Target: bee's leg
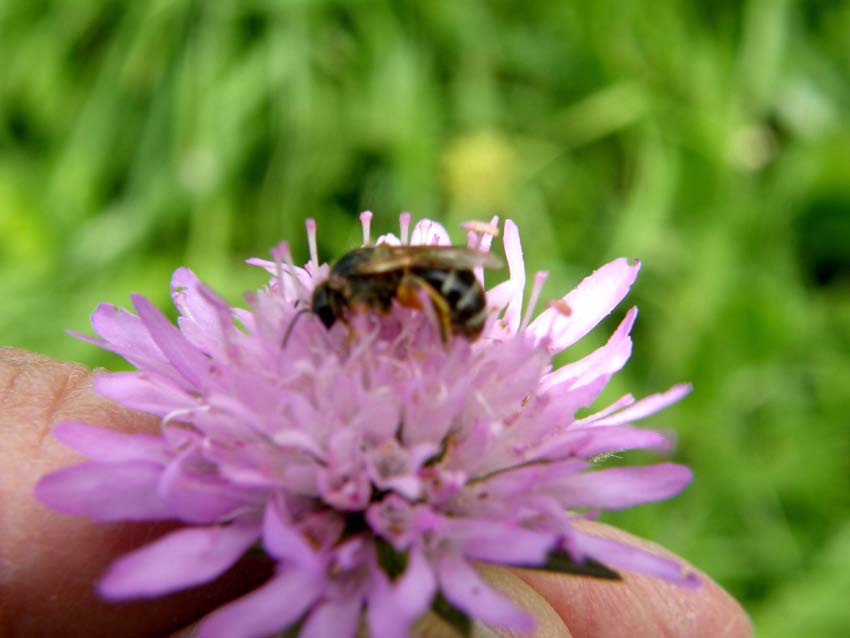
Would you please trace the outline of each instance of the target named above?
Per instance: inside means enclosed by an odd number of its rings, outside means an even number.
[[[451,309],[444,297],[429,283],[424,279],[411,273],[406,273],[399,284],[396,297],[400,304],[405,307],[421,309],[422,307],[420,292],[424,292],[427,296],[436,315],[440,332],[441,341],[444,347],[448,345],[451,335]]]

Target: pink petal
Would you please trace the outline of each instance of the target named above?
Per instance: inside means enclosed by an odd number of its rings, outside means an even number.
[[[627,393],[616,400],[607,406],[581,419],[576,420],[573,425],[575,426],[579,425],[591,427],[595,424],[593,422],[611,414],[616,411],[633,404],[636,401],[632,395]]]
[[[661,463],[656,465],[636,467],[618,467],[577,474],[557,484],[558,497],[564,505],[571,508],[588,507],[596,509],[620,509],[643,503],[665,499],[678,493],[692,480],[692,473],[686,466],[670,463]]]
[[[309,291],[312,287],[311,280],[327,277],[327,265],[322,265],[312,274],[305,269],[285,264],[279,266],[273,261],[256,258],[251,258],[244,261],[250,265],[257,266],[263,268],[273,276],[282,275],[282,280],[275,280],[283,289],[283,295],[286,300],[293,302],[304,297],[304,291]],[[235,308],[231,310],[237,315],[248,315],[245,311]],[[243,326],[248,324],[243,320]],[[312,265],[307,266],[312,269]]]
[[[595,426],[606,426],[623,424],[639,420],[657,412],[680,400],[694,389],[691,384],[679,384],[662,393],[653,394],[641,400],[627,408],[610,416],[594,421]]]
[[[445,532],[460,549],[466,559],[502,564],[516,564],[525,565],[543,563],[555,540],[551,535],[538,533],[510,523],[492,520],[479,520],[459,518],[447,520]]]
[[[543,463],[521,464],[514,468],[507,468],[481,480],[467,485],[466,490],[473,501],[483,501],[491,499],[499,499],[509,502],[521,498],[540,486],[555,485],[557,489],[587,468],[588,464],[585,460],[576,458],[569,458]]]
[[[535,624],[533,618],[510,600],[492,589],[465,560],[454,556],[442,556],[438,564],[438,575],[441,589],[447,600],[468,615],[485,623],[506,628],[529,632],[533,631]]]
[[[276,504],[270,504],[265,509],[262,537],[264,547],[271,556],[279,560],[287,560],[300,567],[318,569],[320,562],[313,547],[299,531],[284,521]]]
[[[237,561],[258,537],[259,530],[256,523],[233,522],[232,524],[180,529],[120,558],[112,564],[99,585],[100,595],[113,600],[153,597],[195,586],[212,580],[223,573]]]
[[[573,529],[570,533],[570,541],[575,550],[580,554],[593,558],[609,567],[635,571],[691,587],[697,587],[701,584],[698,576],[676,561],[653,554],[635,547]]]
[[[253,257],[251,258],[245,259],[245,263],[254,266],[259,267],[264,269],[272,275],[276,274],[276,265],[273,261],[260,258]]]
[[[508,305],[516,293],[514,282],[509,279],[500,283],[486,291],[487,304],[490,309],[500,311]]]
[[[604,426],[600,427],[571,428],[563,434],[546,441],[544,445],[534,451],[529,457],[536,459],[554,460],[571,456],[590,458],[604,453],[624,450],[653,448],[665,451],[670,450],[670,441],[663,435],[655,431],[633,428],[626,426]]]
[[[98,393],[127,407],[150,413],[160,417],[164,417],[175,411],[190,410],[199,406],[198,402],[184,391],[166,382],[158,380],[153,380],[143,372],[115,372],[115,373],[94,374],[93,381],[94,388]]]
[[[408,385],[408,394],[405,398],[402,435],[403,443],[408,446],[424,443],[435,443],[441,441],[469,396],[473,379],[467,374],[458,379],[446,379],[446,375],[430,374],[422,374]],[[441,397],[438,401],[433,397]]]
[[[210,359],[188,341],[172,323],[146,298],[137,294],[131,296],[134,307],[159,348],[176,370],[196,388],[204,387],[208,378],[211,364]]]
[[[421,219],[415,226],[411,235],[410,245],[450,245],[451,241],[445,228],[439,223],[429,219]]]
[[[541,348],[534,348],[531,340],[522,336],[517,338],[503,340],[498,349],[491,349],[487,356],[480,357],[477,362],[477,372],[474,376],[472,389],[474,396],[467,398],[466,415],[469,423],[480,415],[491,414],[511,414],[525,397],[536,393],[541,376],[550,362]]]
[[[177,319],[180,330],[193,345],[204,351],[219,354],[226,342],[225,329],[233,326],[229,320],[229,305],[203,284],[189,268],[182,267],[177,269],[172,276],[171,285],[172,299],[181,316]]]
[[[215,611],[202,620],[198,632],[199,638],[265,638],[288,627],[298,621],[322,593],[324,580],[319,574],[299,569],[284,568],[280,573],[258,589]]]
[[[36,495],[43,503],[60,512],[81,515],[100,521],[126,521],[160,520],[173,518],[174,514],[168,505],[159,498],[156,488],[164,469],[161,464],[144,461],[124,461],[120,463],[89,462],[55,471],[41,478],[35,489]]]
[[[164,363],[165,359],[140,318],[123,308],[110,304],[102,303],[97,306],[91,317],[92,326],[96,333],[109,344],[114,351],[130,359],[145,360],[156,360]]]
[[[170,463],[163,474],[158,489],[161,498],[181,520],[193,523],[210,523],[227,517],[250,503],[249,498],[230,483],[218,475],[217,470],[210,462],[190,451]]]
[[[565,422],[569,423],[576,410],[587,407],[593,403],[608,383],[610,377],[604,376],[587,385],[565,393],[548,393],[542,411],[532,411],[527,418],[522,417],[510,427],[504,430],[485,455],[472,459],[473,465],[467,468],[471,474],[478,475],[513,465],[518,461],[525,458],[525,453],[540,441],[562,433]]]
[[[572,291],[562,298],[573,312],[568,317],[552,307],[543,312],[530,324],[528,329],[540,338],[551,337],[550,352],[557,353],[572,345],[584,336],[615,308],[628,292],[639,271],[640,263],[636,261],[631,265],[625,258],[620,258],[600,268],[584,280]]]
[[[386,578],[379,580],[368,595],[367,618],[369,629],[369,635],[375,638],[407,638],[412,623],[428,610],[436,589],[436,578],[421,548],[415,547],[409,551],[405,572],[391,585]]]
[[[629,334],[637,315],[637,308],[633,307],[628,312],[620,324],[605,345],[579,360],[561,367],[544,377],[541,382],[541,388],[547,390],[555,388],[559,391],[565,391],[571,388],[583,385],[602,375],[612,375],[623,367],[631,355],[632,343]]]
[[[523,310],[523,296],[526,279],[525,267],[521,243],[517,226],[511,219],[505,220],[503,242],[510,275],[510,280],[512,287],[512,293],[502,320],[507,323],[511,333],[515,333],[519,327]]]
[[[164,441],[160,436],[141,434],[127,434],[76,422],[62,422],[54,427],[52,434],[59,441],[94,461],[116,462],[139,460],[163,463],[167,460]]]
[[[376,239],[375,244],[387,244],[393,246],[397,246],[401,245],[401,241],[398,237],[391,233],[389,233],[380,236]]]
[[[359,593],[354,593],[341,599],[327,601],[316,606],[309,616],[299,632],[299,638],[354,638],[357,632],[363,600]]]

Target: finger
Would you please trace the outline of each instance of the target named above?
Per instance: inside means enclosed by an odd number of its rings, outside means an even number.
[[[615,582],[565,576],[533,570],[517,569],[515,573],[541,595],[561,617],[573,635],[585,638],[655,638],[659,636],[686,636],[690,638],[748,638],[753,634],[750,620],[737,601],[699,570],[692,568],[699,576],[703,584],[698,588],[684,587],[655,578],[623,571],[623,581]],[[581,525],[585,531],[636,546],[656,554],[682,560],[663,548],[614,528],[597,523],[586,522]]]
[[[119,604],[100,602],[93,587],[113,558],[149,542],[171,528],[165,524],[103,524],[50,511],[33,498],[33,486],[40,476],[52,470],[81,461],[81,457],[57,442],[48,434],[52,426],[63,420],[84,421],[125,432],[157,431],[157,419],[124,409],[92,392],[89,371],[78,365],[63,363],[16,349],[0,347],[0,635],[10,638],[28,636],[106,637],[163,636],[193,621],[209,610],[259,584],[268,574],[265,564],[244,563],[209,586],[153,600]]]

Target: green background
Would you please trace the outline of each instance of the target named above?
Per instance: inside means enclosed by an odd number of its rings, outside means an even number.
[[[455,231],[462,220],[500,214],[520,223],[529,267],[552,271],[545,294],[559,297],[597,266],[618,255],[642,258],[644,266],[634,292],[605,328],[635,302],[640,308],[633,359],[606,396],[629,390],[643,394],[689,379],[697,390],[687,400],[648,422],[678,433],[677,459],[693,466],[697,480],[680,498],[606,518],[665,544],[707,570],[746,605],[762,637],[850,636],[850,364],[850,4],[836,1],[800,2],[457,1],[381,2],[243,0],[239,1],[64,2],[0,0],[0,327],[3,342],[96,365],[120,364],[62,332],[67,327],[87,332],[88,314],[101,299],[125,305],[130,291],[144,292],[165,308],[170,271],[185,263],[236,303],[242,291],[262,284],[264,275],[240,262],[288,237],[300,262],[306,259],[303,217],[317,218],[321,255],[329,260],[359,242],[358,211],[371,208],[377,232],[396,231],[399,211],[438,218]],[[607,337],[601,329],[568,356],[576,357]]]

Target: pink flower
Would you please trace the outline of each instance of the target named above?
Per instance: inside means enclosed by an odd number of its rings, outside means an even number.
[[[522,307],[526,281],[518,229],[507,220],[503,238],[510,278],[487,291],[489,317],[481,337],[473,342],[457,336],[444,348],[432,313],[394,306],[389,314],[360,313],[328,330],[308,309],[312,289],[328,277],[329,267],[318,263],[314,222],[307,221],[312,260],[303,269],[293,266],[285,243],[273,251],[274,261],[249,260],[272,273],[269,285],[248,296],[249,310],[232,308],[184,267],[174,273],[171,293],[180,314],[177,328],[143,296],[131,297],[137,314],[103,303],[91,317],[98,338],[80,337],[125,357],[138,371],[97,375],[95,389],[118,403],[162,417],[160,435],[124,435],[81,423],[60,423],[54,436],[90,460],[43,477],[36,495],[51,508],[104,521],[179,520],[185,526],[115,561],[99,585],[102,596],[114,600],[156,596],[208,582],[227,570],[252,546],[259,545],[277,564],[276,574],[259,589],[211,613],[201,624],[200,635],[207,638],[263,637],[302,621],[301,636],[354,636],[363,613],[372,636],[398,638],[438,599],[470,618],[527,632],[533,623],[526,613],[486,585],[473,566],[474,562],[529,566],[616,577],[612,569],[633,569],[689,585],[696,581],[676,563],[581,531],[573,523],[593,511],[624,508],[674,496],[692,479],[689,469],[675,464],[594,469],[595,457],[624,449],[670,447],[664,435],[631,424],[682,398],[690,389],[684,384],[636,402],[629,394],[588,417],[575,418],[578,409],[589,407],[631,354],[632,308],[605,345],[585,357],[553,370],[551,358],[582,338],[624,298],[640,267],[621,258],[603,266],[532,320],[546,273],[535,275],[528,306]],[[443,226],[423,219],[412,231],[411,244],[449,244]],[[492,235],[487,224],[468,225],[468,244],[489,251]],[[386,234],[378,242],[406,244],[411,216],[404,214],[400,238]],[[365,243],[371,214],[363,214]]]

